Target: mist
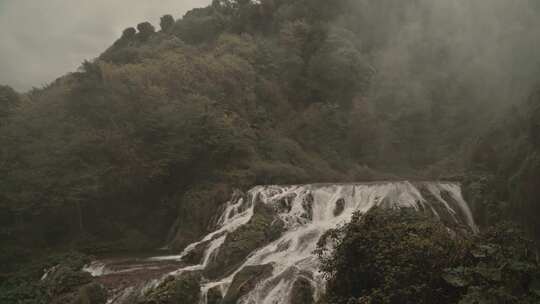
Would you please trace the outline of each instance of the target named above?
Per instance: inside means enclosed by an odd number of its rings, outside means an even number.
[[[540,186],[540,2],[536,0],[232,0],[76,1],[0,0],[2,35],[0,55],[0,303],[86,303],[90,304],[179,303],[223,304],[238,303],[285,303],[320,304],[353,303],[540,303]]]
[[[165,14],[170,14],[179,19],[187,10],[207,5],[210,0],[162,0],[152,1],[138,0],[134,1],[124,0],[109,1],[105,0],[85,0],[81,1],[61,0],[40,1],[28,0],[0,0],[0,7],[0,69],[0,83],[9,85],[22,92],[33,87],[41,87],[68,72],[73,71],[86,59],[90,60],[96,57],[119,37],[123,29],[144,21],[149,21],[157,27],[159,26],[159,18]]]
[[[376,95],[399,91],[399,95],[408,100],[413,99],[423,103],[434,96],[429,92],[442,88],[433,86],[445,81],[445,78],[454,78],[470,89],[474,99],[484,101],[486,106],[519,100],[528,94],[540,70],[540,57],[536,54],[540,46],[540,15],[537,1],[522,0],[512,1],[499,0],[491,1],[471,1],[417,0],[404,3],[397,1],[357,1],[357,9],[367,21],[365,25],[365,37],[376,39],[384,46],[372,54],[377,72],[375,84],[370,93]]]

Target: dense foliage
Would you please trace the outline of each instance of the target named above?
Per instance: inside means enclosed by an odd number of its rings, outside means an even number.
[[[104,304],[106,300],[106,296],[102,287],[91,282],[92,278],[89,273],[81,271],[81,268],[90,261],[89,257],[76,252],[69,252],[67,253],[49,255],[35,260],[27,264],[16,273],[2,278],[2,284],[0,284],[0,303],[27,303],[38,304],[61,303],[81,303]],[[46,275],[43,274],[46,269]]]
[[[375,209],[365,215],[357,214],[351,223],[337,230],[330,232],[320,243],[318,252],[322,262],[322,270],[328,280],[326,302],[331,303],[458,303],[462,304],[485,303],[537,303],[540,299],[540,268],[532,243],[523,237],[522,233],[511,226],[502,225],[495,229],[491,229],[471,240],[450,232],[441,223],[410,210],[393,211]]]
[[[509,215],[514,219],[521,223],[537,238],[540,234],[540,224],[536,215],[540,210],[540,189],[538,185],[540,178],[540,129],[538,124],[540,120],[540,91],[536,90],[518,107],[514,107],[505,113],[473,147],[469,166],[476,173],[469,178],[473,192],[472,197],[477,198],[476,203],[478,209],[476,213],[485,221],[494,222]],[[497,214],[491,214],[495,209]]]
[[[492,44],[481,44],[480,56],[470,54],[471,45],[459,34],[478,28],[462,28],[463,23],[435,27],[444,16],[431,16],[423,1],[379,0],[214,0],[209,6],[192,10],[176,21],[170,14],[162,17],[158,28],[146,21],[124,30],[119,39],[95,60],[84,62],[78,71],[61,77],[47,86],[22,94],[0,85],[0,272],[6,277],[47,248],[75,248],[88,253],[139,250],[160,246],[167,242],[178,250],[212,229],[215,213],[234,187],[248,187],[255,184],[329,182],[401,178],[441,178],[452,176],[463,180],[482,227],[513,215],[538,237],[540,229],[536,216],[540,194],[537,185],[540,175],[539,94],[535,93],[523,106],[519,101],[531,91],[532,83],[538,79],[538,61],[526,61],[535,39],[516,48],[492,50]],[[520,28],[531,26],[531,19],[512,20],[497,37],[473,36],[478,42],[494,39],[500,46]],[[445,248],[457,245],[452,242],[410,239],[413,252],[422,246]],[[432,270],[449,266],[442,251],[430,256]],[[418,234],[442,230],[420,225]],[[497,62],[504,50],[513,54]],[[503,112],[493,125],[485,123]],[[507,110],[515,104],[520,110]]]

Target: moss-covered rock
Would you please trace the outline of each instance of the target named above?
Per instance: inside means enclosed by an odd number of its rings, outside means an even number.
[[[462,231],[464,228],[463,223],[457,222],[454,214],[450,212],[448,208],[430,191],[424,187],[420,187],[420,192],[423,198],[429,202],[429,206],[434,209],[424,208],[423,212],[428,215],[432,216],[434,211],[441,222],[446,226],[450,228],[455,232]],[[459,209],[447,202],[450,207],[454,207],[454,210]],[[458,213],[458,219],[465,219],[465,216],[461,217]],[[455,203],[453,199],[451,203]]]
[[[78,287],[88,283],[92,278],[86,273],[79,270],[90,261],[89,257],[78,252],[72,251],[60,254],[53,254],[37,259],[33,259],[32,262],[22,266],[17,264],[18,269],[16,272],[6,273],[4,278],[0,279],[0,303],[30,303],[35,304],[70,303],[76,297]]]
[[[345,208],[345,200],[342,198],[341,198],[336,201],[334,210],[333,211],[334,216],[338,216],[341,215]]]
[[[73,304],[105,304],[107,301],[107,295],[106,291],[103,286],[97,283],[91,283],[80,287],[77,296]]]
[[[284,230],[284,224],[276,215],[274,210],[257,199],[255,201],[254,214],[251,220],[245,225],[227,236],[224,243],[218,252],[217,256],[208,264],[205,271],[205,275],[209,278],[214,279],[229,274],[240,265],[250,253],[264,245],[269,243],[280,237]]]
[[[170,276],[166,278],[164,282],[146,294],[142,299],[137,302],[140,304],[193,304],[199,302],[201,290],[201,284],[200,286],[201,277],[200,273],[195,272],[193,273],[187,273],[177,277]]]
[[[94,282],[92,276],[87,272],[79,270],[77,261],[66,261],[66,264],[61,264],[51,268],[41,282],[40,286],[45,292],[50,303],[55,304],[105,304],[107,299],[106,291],[101,285]]]
[[[314,198],[312,194],[311,193],[307,195],[306,195],[302,202],[302,206],[305,211],[305,213],[301,216],[309,220],[312,220],[313,218],[313,206]]]
[[[248,266],[244,268],[239,272],[235,276],[228,291],[221,304],[236,304],[239,299],[255,288],[258,283],[268,277],[272,274],[273,266],[267,263],[266,265]]]
[[[314,304],[315,302],[313,295],[314,293],[314,289],[311,283],[308,279],[303,277],[299,277],[293,284],[292,290],[290,294],[290,304]]]
[[[176,227],[176,231],[170,243],[173,250],[181,250],[191,243],[197,240],[211,230],[216,218],[219,212],[216,212],[230,197],[232,190],[227,184],[207,184],[200,185],[189,190],[177,199],[179,208],[178,218]]]
[[[223,299],[223,296],[221,291],[219,287],[217,286],[210,289],[209,290],[207,296],[207,304],[220,304]]]
[[[184,262],[190,265],[195,265],[200,264],[203,259],[205,251],[210,242],[211,241],[207,241],[199,244],[182,258],[182,262]]]
[[[195,265],[200,264],[203,262],[204,256],[211,242],[218,238],[222,237],[227,232],[221,232],[223,233],[218,233],[213,236],[210,240],[202,242],[201,243],[197,245],[182,258],[182,262],[184,262],[190,265]]]
[[[51,297],[55,297],[65,293],[71,292],[75,290],[80,286],[92,282],[92,277],[89,273],[82,271],[75,270],[68,266],[63,265],[59,265],[50,271],[46,278],[44,279],[43,284],[48,293]]]
[[[287,213],[291,211],[293,202],[297,195],[296,193],[291,193],[289,194],[284,196],[277,201],[276,201],[274,205],[274,209],[279,213]]]

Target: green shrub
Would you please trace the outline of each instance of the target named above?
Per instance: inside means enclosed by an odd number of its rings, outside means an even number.
[[[328,281],[326,299],[330,303],[394,304],[419,303],[501,304],[512,303],[527,304],[540,302],[540,270],[535,249],[532,242],[516,227],[504,223],[475,236],[461,236],[448,230],[442,223],[411,210],[390,210],[374,209],[364,215],[356,214],[351,223],[341,228],[330,232],[320,241],[318,251],[322,264],[321,269]],[[335,244],[335,250],[331,250],[328,244]]]
[[[335,252],[330,254],[325,246],[325,242],[321,241],[318,253],[322,260],[322,269],[327,279],[327,297],[331,303],[352,303],[348,300],[353,299],[359,303],[455,303],[459,294],[449,286],[440,276],[444,269],[455,266],[463,259],[465,252],[465,242],[457,236],[453,237],[441,223],[407,209],[396,211],[390,210],[374,209],[364,215],[356,214],[351,223],[329,234],[325,241],[336,242]]]

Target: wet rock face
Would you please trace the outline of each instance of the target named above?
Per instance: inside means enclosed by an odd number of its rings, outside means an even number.
[[[440,195],[442,199],[446,201],[448,205],[452,208],[457,216],[457,218],[465,218],[466,216],[463,211],[459,206],[459,204],[451,194],[447,191],[441,191]],[[448,227],[452,228],[453,231],[456,232],[463,234],[466,234],[470,232],[470,227],[467,226],[457,221],[452,222],[454,223],[446,222],[445,222]]]
[[[211,279],[215,279],[229,274],[235,269],[240,266],[250,253],[263,246],[279,238],[284,230],[284,226],[282,222],[276,215],[273,209],[259,201],[256,201],[253,216],[247,224],[227,236],[224,243],[213,260],[210,261],[205,270],[205,276]]]
[[[232,218],[239,213],[241,213],[245,211],[250,207],[249,202],[251,201],[251,197],[247,194],[241,191],[242,190],[235,189],[233,192],[229,201],[232,202],[242,202],[238,208],[229,210],[231,211],[225,216],[230,219]],[[218,220],[223,212],[226,209],[222,209],[223,211],[221,212],[216,213],[215,223],[213,224],[218,225]],[[226,208],[226,205],[223,205],[222,208]]]
[[[195,247],[195,249],[189,252],[182,260],[184,262],[190,265],[195,265],[200,263],[203,259],[205,251],[210,241],[208,241],[202,243]]]
[[[291,211],[293,202],[297,195],[295,193],[291,193],[290,195],[285,196],[276,202],[275,201],[274,207],[277,213],[288,213]]]
[[[236,304],[240,298],[248,293],[255,288],[256,285],[261,281],[271,276],[273,268],[272,265],[266,264],[267,265],[248,266],[244,268],[239,272],[235,276],[227,293],[221,304]]]
[[[76,299],[72,304],[105,304],[107,301],[107,294],[105,290],[102,285],[95,283],[91,283],[80,288]]]
[[[441,198],[446,201],[451,208],[457,213],[458,218],[465,218],[466,215],[463,212],[461,208],[459,208],[459,204],[456,201],[448,191],[441,191],[440,194]]]
[[[138,300],[136,304],[189,304],[198,303],[200,298],[201,286],[200,287],[201,275],[197,272],[192,273],[187,273],[178,277],[174,277],[170,276],[166,278],[164,282],[146,294],[143,299]]]
[[[246,211],[250,206],[249,202],[251,201],[251,197],[245,193],[240,191],[241,190],[236,190],[235,193],[236,193],[236,197],[233,197],[233,200],[242,200],[242,204],[238,210],[239,213]]]
[[[455,231],[458,230],[458,224],[452,214],[444,204],[431,192],[427,189],[421,187],[420,191],[422,195],[429,203],[432,209],[430,210],[428,209],[422,210],[426,213],[431,214],[435,211],[438,216],[439,220],[443,222],[448,227]]]
[[[213,220],[216,216],[216,212],[230,197],[232,190],[229,185],[223,184],[212,184],[208,185],[200,185],[189,190],[177,199],[180,206],[176,228],[176,231],[170,243],[171,249],[180,251],[190,244],[206,234],[212,225]],[[242,195],[240,191],[235,195]]]
[[[290,296],[290,304],[314,304],[315,300],[313,296],[314,292],[314,289],[311,283],[308,279],[303,277],[300,277],[294,282]]]
[[[336,201],[336,204],[333,212],[334,216],[338,216],[342,214],[345,208],[345,200],[342,198],[341,198]]]
[[[211,288],[212,289],[208,290],[207,299],[207,304],[221,304],[222,299],[223,301],[223,296],[219,287],[215,286],[217,287]]]
[[[311,221],[312,219],[313,221],[313,208],[314,198],[312,194],[310,193],[305,196],[302,202],[302,206],[305,211],[305,213],[301,216]]]

